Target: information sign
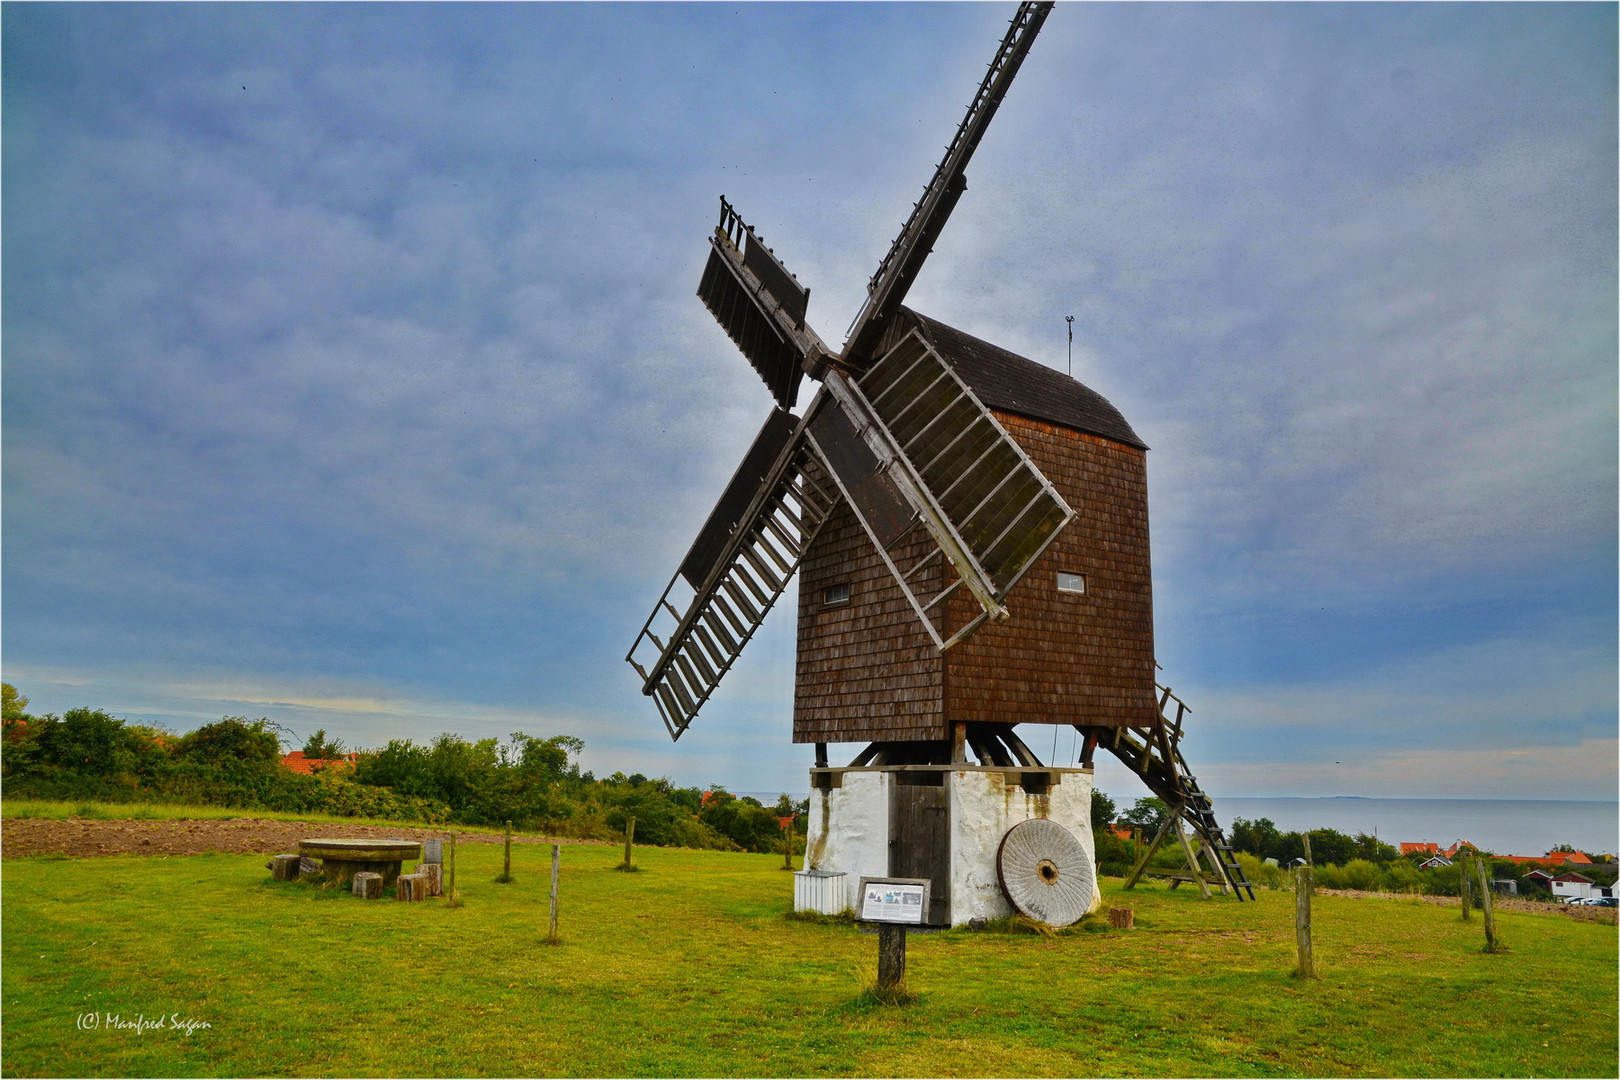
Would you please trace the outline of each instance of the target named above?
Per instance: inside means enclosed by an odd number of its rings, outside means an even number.
[[[861,878],[861,901],[857,917],[859,921],[911,925],[923,925],[929,906],[930,881],[926,879],[882,878]]]

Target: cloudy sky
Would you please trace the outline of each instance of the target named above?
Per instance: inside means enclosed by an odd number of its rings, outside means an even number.
[[[877,262],[933,169],[1011,16],[1013,5],[11,5],[3,7],[4,675],[44,713],[86,704],[181,731],[230,713],[270,717],[302,737],[319,726],[360,747],[402,737],[577,734],[588,766],[749,790],[804,790],[809,749],[791,746],[792,608],[776,612],[689,734],[673,746],[622,655],[770,404],[766,391],[693,295],[723,192],[812,290],[810,321],[837,343]],[[917,309],[1062,369],[1065,314],[1075,316],[1074,374],[1118,404],[1150,447],[1157,647],[1167,681],[1195,708],[1187,751],[1214,794],[1614,798],[1616,791],[1616,8],[1612,5],[1062,5],[1056,8],[968,172],[970,187],[909,299]],[[1102,787],[1134,798],[1133,780],[1101,769]]]

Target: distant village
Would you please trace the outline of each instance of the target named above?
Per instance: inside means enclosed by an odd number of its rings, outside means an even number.
[[[1553,850],[1538,856],[1490,854],[1493,861],[1535,865],[1523,877],[1540,885],[1561,902],[1588,902],[1606,899],[1610,902],[1603,906],[1615,906],[1614,885],[1602,883],[1574,868],[1580,867],[1602,872],[1612,882],[1618,867],[1614,855],[1600,855],[1597,860],[1578,850]],[[1444,850],[1435,842],[1405,842],[1398,844],[1402,857],[1429,856],[1418,864],[1421,870],[1450,866],[1461,850],[1486,855],[1467,840],[1459,839]],[[1512,895],[1518,894],[1518,881],[1509,878],[1495,880],[1497,891]]]

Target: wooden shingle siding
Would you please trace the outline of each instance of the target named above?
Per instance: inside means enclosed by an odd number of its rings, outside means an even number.
[[[912,741],[947,739],[953,722],[1141,724],[1155,716],[1152,617],[1144,450],[997,409],[996,417],[1079,514],[1008,596],[1009,620],[986,627],[944,656],[936,653],[914,614],[847,505],[836,510],[809,551],[801,572],[794,738],[795,742]],[[1084,574],[1088,591],[1082,596],[1057,592],[1057,572]],[[822,608],[825,587],[846,582],[850,587],[849,603]],[[952,599],[952,629],[978,610],[970,598]],[[921,533],[901,565],[927,551]]]
[[[995,416],[1078,513],[1008,596],[1009,620],[988,626],[946,655],[946,722],[1141,724],[1155,716],[1151,583],[1144,451],[1138,448],[998,410]],[[1058,593],[1055,578],[1059,571],[1085,575],[1086,595]],[[964,620],[977,610],[969,601],[953,599],[953,619]]]
[[[846,503],[842,504],[827,521],[801,566],[794,727],[795,742],[905,741],[943,739],[942,662],[914,612]],[[823,608],[822,599],[826,586],[847,583],[851,590],[849,603]],[[912,561],[925,552],[926,533],[907,544],[902,556]]]

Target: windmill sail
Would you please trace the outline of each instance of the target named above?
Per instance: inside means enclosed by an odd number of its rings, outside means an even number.
[[[886,321],[899,307],[966,185],[965,169],[1049,13],[1053,4],[1022,2],[966,114],[927,187],[869,282],[866,302],[853,321],[842,359],[854,369],[863,369],[884,331]]]
[[[812,409],[809,437],[937,647],[944,650],[969,638],[987,618],[1005,618],[1005,596],[1076,513],[935,349],[914,330],[883,356],[857,383],[829,370],[825,380],[830,399],[822,410]],[[981,612],[953,631],[946,623],[946,599],[964,585],[977,601]],[[902,549],[913,524],[921,524],[934,542],[924,554],[903,565]],[[926,571],[943,559],[955,575]]]
[[[787,414],[772,414],[625,657],[643,678],[643,693],[652,696],[673,739],[678,739],[747,644],[796,570],[808,546],[836,504],[837,490],[827,484],[803,435],[804,424]],[[758,475],[758,463],[768,458],[768,467]]]
[[[762,378],[782,409],[792,408],[803,374],[802,360],[813,347],[822,347],[819,338],[804,325],[809,291],[800,285],[722,196],[720,222],[711,238],[711,251],[698,287],[698,296]]]

